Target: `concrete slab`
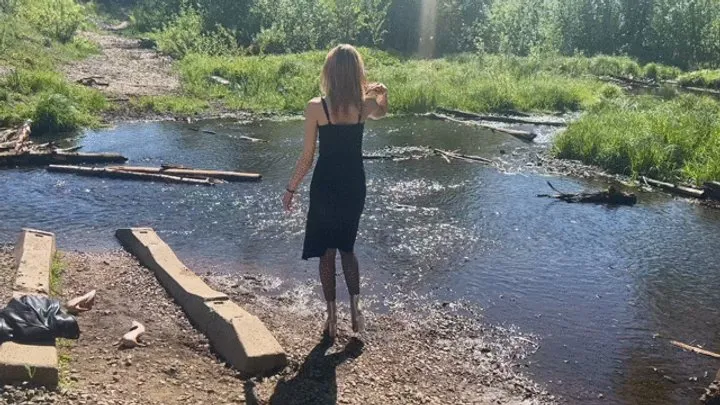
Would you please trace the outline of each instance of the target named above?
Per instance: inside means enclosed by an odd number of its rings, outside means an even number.
[[[24,229],[15,248],[15,257],[17,268],[16,280],[14,287],[13,297],[18,298],[23,295],[49,295],[50,276],[52,263],[56,247],[54,234],[36,230]],[[5,342],[0,345],[0,383],[14,383],[27,381],[49,387],[56,387],[59,381],[58,360],[57,350],[54,343],[46,345],[29,345],[12,342]]]
[[[248,375],[259,375],[268,374],[281,369],[287,364],[286,356],[282,348],[277,341],[269,332],[259,318],[250,314],[232,301],[207,302],[209,320],[206,334],[217,353],[223,353],[226,360]]]
[[[48,295],[50,292],[50,275],[53,258],[55,254],[56,247],[54,234],[36,230],[28,229],[24,229],[21,234],[15,248],[15,257],[17,268],[16,281],[14,285],[14,291],[32,294],[41,294]]]
[[[231,301],[226,295],[211,288],[180,261],[169,246],[150,228],[118,229],[116,236],[126,250],[133,254],[145,266],[151,269],[168,292],[184,310],[194,325],[207,336],[216,352],[235,368],[247,375],[267,375],[287,365],[287,358],[283,349],[261,321]]]
[[[121,229],[116,232],[116,236],[126,250],[136,256],[141,263],[153,271],[158,279],[168,292],[181,306],[193,322],[199,327],[195,320],[203,319],[207,312],[204,302],[211,301],[221,301],[229,299],[226,294],[213,290],[198,276],[184,265],[177,257],[170,247],[150,228],[135,228],[133,229]]]
[[[27,381],[36,384],[52,388],[57,386],[59,380],[57,348],[53,345],[42,346],[36,345],[27,345],[10,342],[5,342],[0,345],[0,380],[3,383],[17,383]]]

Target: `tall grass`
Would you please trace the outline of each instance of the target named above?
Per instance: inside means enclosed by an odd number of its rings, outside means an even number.
[[[18,0],[16,5],[5,14],[0,13],[0,65],[6,73],[0,76],[0,127],[14,125],[27,119],[33,119],[33,134],[71,131],[84,126],[98,124],[97,114],[107,107],[106,99],[98,92],[70,82],[57,70],[60,65],[72,60],[84,58],[99,51],[96,45],[74,35],[85,21],[84,8],[73,0]]]
[[[395,113],[426,112],[438,106],[481,112],[488,112],[512,109],[530,111],[562,111],[586,108],[598,102],[605,96],[615,97],[620,93],[616,86],[603,84],[591,78],[572,77],[540,65],[532,67],[517,58],[464,55],[450,59],[422,60],[401,58],[382,51],[361,49],[366,61],[369,80],[386,83],[391,91],[391,109]],[[319,75],[326,52],[316,51],[298,54],[261,56],[213,56],[190,54],[179,63],[186,92],[191,96],[206,100],[221,100],[227,107],[260,111],[301,112],[308,100],[319,94]],[[232,82],[229,86],[216,83],[210,76],[219,76]]]
[[[682,86],[699,87],[715,89],[720,90],[720,70],[698,70],[700,71],[689,72],[678,77],[678,81]]]
[[[662,100],[650,97],[618,98],[605,101],[594,107],[578,121],[570,125],[566,132],[559,136],[554,145],[555,153],[560,158],[581,160],[588,163],[598,165],[613,172],[635,176],[644,175],[661,179],[689,181],[695,183],[711,180],[720,180],[720,104],[711,98],[686,95],[670,100]]]

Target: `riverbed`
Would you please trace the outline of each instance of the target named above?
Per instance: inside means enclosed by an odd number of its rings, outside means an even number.
[[[525,166],[505,171],[483,164],[429,158],[367,161],[368,197],[357,246],[365,292],[377,298],[377,306],[396,292],[413,293],[443,301],[464,300],[483,309],[488,322],[515,327],[540,338],[540,349],[526,361],[528,374],[570,403],[667,404],[694,403],[720,366],[716,361],[672,348],[668,338],[719,350],[720,291],[715,286],[717,269],[715,255],[720,245],[720,212],[660,194],[639,193],[639,204],[632,208],[566,204],[535,196],[549,191],[547,181],[564,190],[604,187],[602,182],[539,175]],[[112,234],[117,227],[152,226],[195,271],[229,273],[259,273],[299,282],[316,278],[316,262],[300,260],[309,177],[300,189],[297,208],[288,215],[281,207],[280,198],[302,145],[302,122],[292,120],[276,122],[207,121],[190,125],[174,122],[121,124],[111,129],[84,132],[76,141],[87,151],[121,152],[137,165],[180,164],[193,167],[260,172],[263,182],[231,184],[207,187],[110,180],[47,173],[42,168],[0,171],[0,189],[3,193],[0,242],[12,242],[22,226],[57,232],[59,248],[89,252],[119,247]],[[513,151],[528,145],[506,135],[420,118],[397,118],[368,123],[365,153],[386,152],[387,148],[427,146],[509,161]],[[265,139],[268,143],[254,143],[241,139],[242,135]],[[547,142],[552,135],[544,131],[538,142]]]

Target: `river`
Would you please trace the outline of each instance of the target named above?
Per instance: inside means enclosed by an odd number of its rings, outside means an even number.
[[[513,325],[540,338],[540,350],[529,358],[526,372],[571,403],[693,404],[720,366],[715,360],[674,349],[666,340],[671,338],[720,350],[720,295],[717,256],[720,245],[720,212],[658,194],[640,194],[637,207],[572,205],[534,197],[548,191],[547,179],[560,189],[575,190],[603,185],[570,178],[542,176],[527,170],[503,172],[486,165],[432,158],[399,161],[367,161],[368,197],[357,246],[365,290],[381,298],[394,291],[415,292],[441,300],[465,299],[485,309],[485,317],[494,324]],[[77,139],[85,151],[115,151],[129,156],[131,164],[156,165],[162,163],[263,173],[263,181],[205,187],[84,178],[34,169],[0,171],[1,207],[0,242],[13,242],[22,226],[57,232],[59,248],[95,251],[119,247],[113,237],[114,229],[131,226],[152,226],[195,271],[263,273],[303,282],[316,276],[316,262],[300,260],[309,177],[300,191],[298,208],[291,214],[284,213],[279,201],[302,144],[300,121],[244,123],[210,120],[199,125],[217,134],[194,131],[189,125],[174,122],[123,124],[111,129],[86,132]],[[365,152],[375,152],[389,146],[430,146],[498,159],[525,145],[506,135],[420,118],[397,118],[368,123]],[[268,143],[253,143],[240,139],[241,134],[266,139]]]

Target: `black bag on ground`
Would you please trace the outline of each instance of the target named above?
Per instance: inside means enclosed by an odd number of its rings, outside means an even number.
[[[0,342],[11,341],[27,343],[54,342],[54,338],[78,339],[80,332],[76,319],[63,311],[59,301],[44,296],[26,295],[17,299],[13,298],[5,308],[0,311]]]

